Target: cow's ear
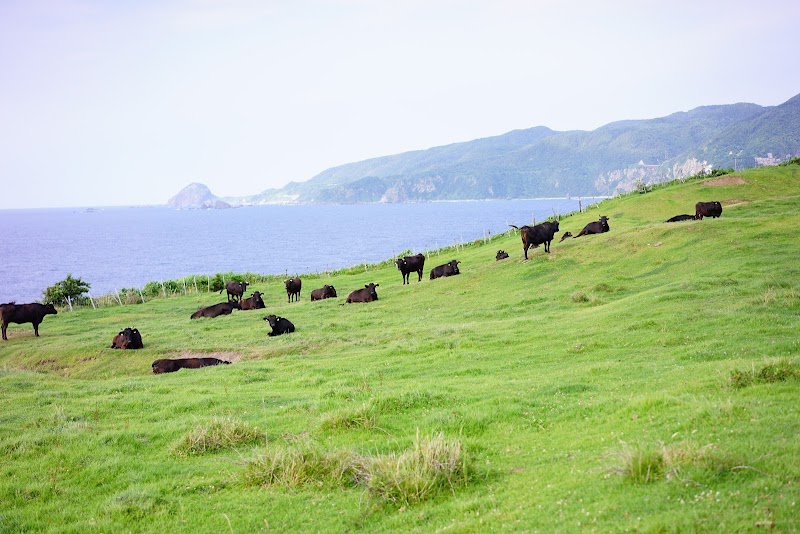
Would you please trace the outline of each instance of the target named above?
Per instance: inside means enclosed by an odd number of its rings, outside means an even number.
[[[366,285],[363,287],[368,288],[369,288],[369,285],[364,284]]]
[[[378,287],[379,285],[380,284],[375,284],[375,287]]]

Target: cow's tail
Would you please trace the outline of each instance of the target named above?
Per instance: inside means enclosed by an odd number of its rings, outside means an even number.
[[[508,226],[512,227],[516,229],[519,229],[519,227],[515,225],[509,224]]]
[[[224,288],[220,290],[219,293],[219,294],[223,293],[221,292],[226,288]]]

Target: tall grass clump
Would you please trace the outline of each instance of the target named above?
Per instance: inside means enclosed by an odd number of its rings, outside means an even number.
[[[729,473],[738,467],[730,456],[724,453],[713,443],[702,446],[686,443],[667,445],[663,443],[630,445],[624,442],[621,449],[607,456],[616,458],[617,464],[609,468],[609,472],[620,475],[633,484],[644,484],[654,482],[658,480],[685,479],[684,473],[690,470],[703,472],[707,475]]]
[[[428,438],[422,438],[418,435],[411,449],[398,454],[392,454],[365,460],[358,477],[371,495],[398,505],[406,505],[420,502],[443,491],[454,491],[455,487],[465,485],[473,474],[461,441],[447,441],[441,433]]]
[[[363,428],[368,429],[376,427],[378,416],[377,410],[372,402],[366,402],[361,405],[356,407],[349,407],[323,414],[320,419],[320,426],[324,429],[348,429]]]
[[[731,386],[738,389],[749,386],[756,383],[774,383],[800,379],[800,367],[797,363],[784,358],[777,361],[765,364],[761,369],[757,371],[754,366],[749,370],[742,371],[737,369],[731,372],[730,379]]]
[[[174,453],[180,456],[204,454],[216,452],[227,449],[234,449],[239,446],[254,443],[266,439],[266,435],[247,423],[234,418],[215,418],[208,422],[197,425],[183,438],[173,448]]]
[[[297,448],[273,447],[246,463],[244,477],[245,483],[266,487],[276,486],[290,488],[295,488],[307,485],[318,486],[344,486],[353,485],[355,481],[355,465],[358,461],[355,456],[346,452],[326,453],[311,444]]]

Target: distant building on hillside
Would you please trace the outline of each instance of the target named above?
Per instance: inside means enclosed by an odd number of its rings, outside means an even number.
[[[765,166],[772,166],[777,165],[781,162],[781,158],[773,157],[773,153],[768,153],[767,157],[754,157],[756,167]]]

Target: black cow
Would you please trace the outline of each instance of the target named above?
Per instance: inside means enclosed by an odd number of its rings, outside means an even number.
[[[369,302],[378,300],[378,296],[375,288],[379,286],[378,284],[371,283],[364,286],[364,288],[358,289],[351,292],[346,299],[346,303],[354,303]]]
[[[562,242],[568,238],[573,237],[572,233],[568,231],[563,233],[560,242]]]
[[[182,368],[193,369],[224,364],[230,364],[231,362],[211,357],[205,358],[164,359],[159,359],[154,361],[151,366],[154,374],[158,374],[175,372]]]
[[[608,224],[608,218],[605,216],[601,216],[599,220],[590,223],[585,226],[578,235],[573,237],[576,238],[585,235],[594,234],[598,234],[607,232],[611,229]]]
[[[235,300],[240,300],[244,294],[248,285],[248,282],[227,281],[224,289],[227,291],[228,301]],[[220,294],[222,291],[220,289]]]
[[[299,303],[300,294],[302,285],[301,279],[297,277],[285,280],[285,284],[288,300],[290,303],[294,297]]]
[[[111,348],[114,349],[142,349],[143,345],[142,338],[138,329],[127,327],[113,338]]]
[[[722,210],[722,206],[720,202],[716,201],[710,202],[698,202],[696,205],[696,212],[695,216],[696,220],[701,220],[705,217],[709,217],[716,218],[721,216]]]
[[[337,294],[334,286],[329,285],[325,284],[322,288],[312,290],[311,295],[311,301],[315,301],[324,299],[329,298],[336,298]]]
[[[457,260],[452,260],[446,264],[438,266],[431,270],[430,275],[431,280],[442,277],[452,276],[460,274],[459,270],[458,265],[461,262]]]
[[[673,217],[664,222],[668,223],[673,222],[677,222],[691,220],[695,220],[695,216],[687,214],[682,214]]]
[[[231,314],[234,309],[240,309],[240,304],[237,300],[232,302],[226,302],[217,304],[199,309],[191,315],[191,319],[196,319],[202,317],[214,318],[223,315]]]
[[[52,303],[44,305],[39,303],[21,304],[12,303],[0,304],[0,322],[2,330],[2,339],[7,341],[7,327],[9,323],[21,324],[31,322],[33,325],[35,336],[39,337],[38,328],[46,315],[51,314],[58,314]]]
[[[526,260],[528,259],[527,252],[530,247],[536,248],[539,244],[544,244],[546,253],[550,253],[550,245],[555,233],[559,231],[559,221],[546,221],[531,227],[528,226],[518,227],[514,225],[508,225],[520,230],[522,240],[524,248],[524,255]]]
[[[502,250],[498,250],[498,251],[496,255],[496,261],[497,261],[508,258],[509,257],[508,253]]]
[[[291,333],[295,331],[295,326],[288,319],[274,315],[269,315],[262,320],[268,321],[272,329],[272,331],[268,333],[268,336],[276,336]]]
[[[417,272],[418,276],[418,281],[421,281],[423,273],[425,259],[424,255],[420,253],[413,256],[406,256],[403,258],[396,260],[397,269],[401,271],[403,279],[403,285],[410,283],[409,279],[410,273]]]
[[[259,291],[255,291],[249,298],[239,300],[240,310],[262,309],[266,307],[263,301],[262,296]]]

